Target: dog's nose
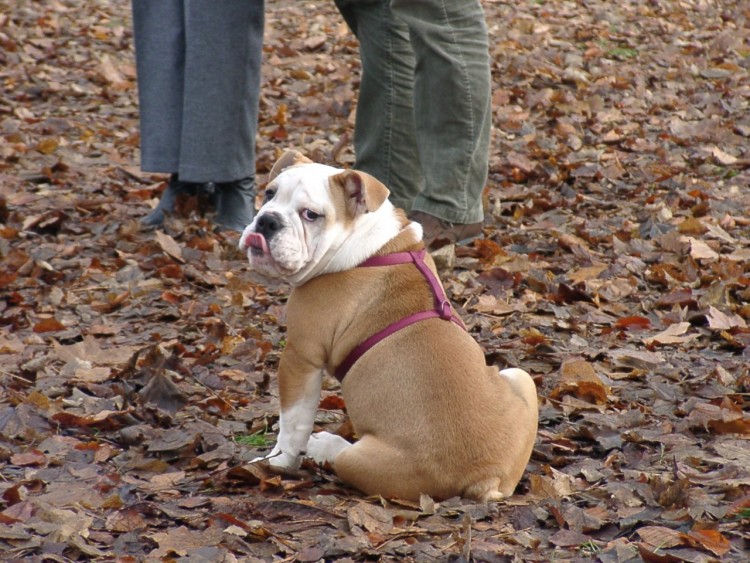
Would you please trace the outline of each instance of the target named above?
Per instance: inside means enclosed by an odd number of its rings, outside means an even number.
[[[275,214],[271,213],[266,213],[257,218],[255,231],[263,235],[266,239],[270,239],[273,235],[281,229],[281,222]]]

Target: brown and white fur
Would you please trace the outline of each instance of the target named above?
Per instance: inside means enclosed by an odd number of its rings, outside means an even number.
[[[424,493],[440,500],[458,495],[483,501],[504,499],[512,494],[528,463],[536,435],[538,412],[536,387],[525,370],[487,368],[483,352],[470,335],[455,324],[441,319],[428,319],[408,326],[372,347],[354,365],[342,383],[342,393],[358,439],[354,444],[327,432],[312,433],[324,373],[332,373],[358,343],[398,319],[433,306],[433,297],[422,275],[411,265],[364,268],[355,267],[372,255],[422,249],[422,228],[389,202],[387,188],[371,176],[359,171],[345,171],[315,163],[290,150],[275,164],[267,190],[269,196],[251,225],[246,228],[239,243],[254,269],[267,276],[287,280],[293,287],[287,306],[288,334],[278,373],[281,406],[278,442],[266,459],[272,467],[296,469],[305,455],[320,463],[331,462],[339,478],[370,495],[416,500]],[[427,263],[434,272],[434,264],[428,254]]]

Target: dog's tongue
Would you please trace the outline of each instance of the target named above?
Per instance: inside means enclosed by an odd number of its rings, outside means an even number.
[[[247,235],[246,240],[246,245],[250,248],[256,249],[260,250],[263,254],[268,254],[269,250],[264,236],[260,233],[252,232]]]

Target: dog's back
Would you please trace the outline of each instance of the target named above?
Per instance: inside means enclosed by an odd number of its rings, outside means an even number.
[[[482,350],[469,334],[447,321],[434,319],[419,323],[391,336],[387,353],[378,353],[377,348],[364,355],[344,381],[343,392],[355,429],[360,437],[370,435],[404,453],[403,461],[413,476],[407,498],[418,498],[420,492],[442,499],[459,495],[482,500],[494,500],[511,495],[528,462],[536,433],[538,410],[535,386],[529,375],[521,370],[507,370],[499,375],[496,368],[487,367]],[[405,496],[404,483],[390,483],[394,496]]]

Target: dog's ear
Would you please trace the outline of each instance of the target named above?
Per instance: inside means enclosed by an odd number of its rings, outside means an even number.
[[[268,182],[270,182],[285,169],[291,166],[307,163],[311,163],[313,162],[298,151],[294,150],[286,150],[273,166],[269,174]]]
[[[376,211],[386,200],[390,192],[382,183],[372,176],[363,172],[352,170],[348,170],[330,177],[331,188],[341,190],[345,204],[353,217],[363,213]]]

